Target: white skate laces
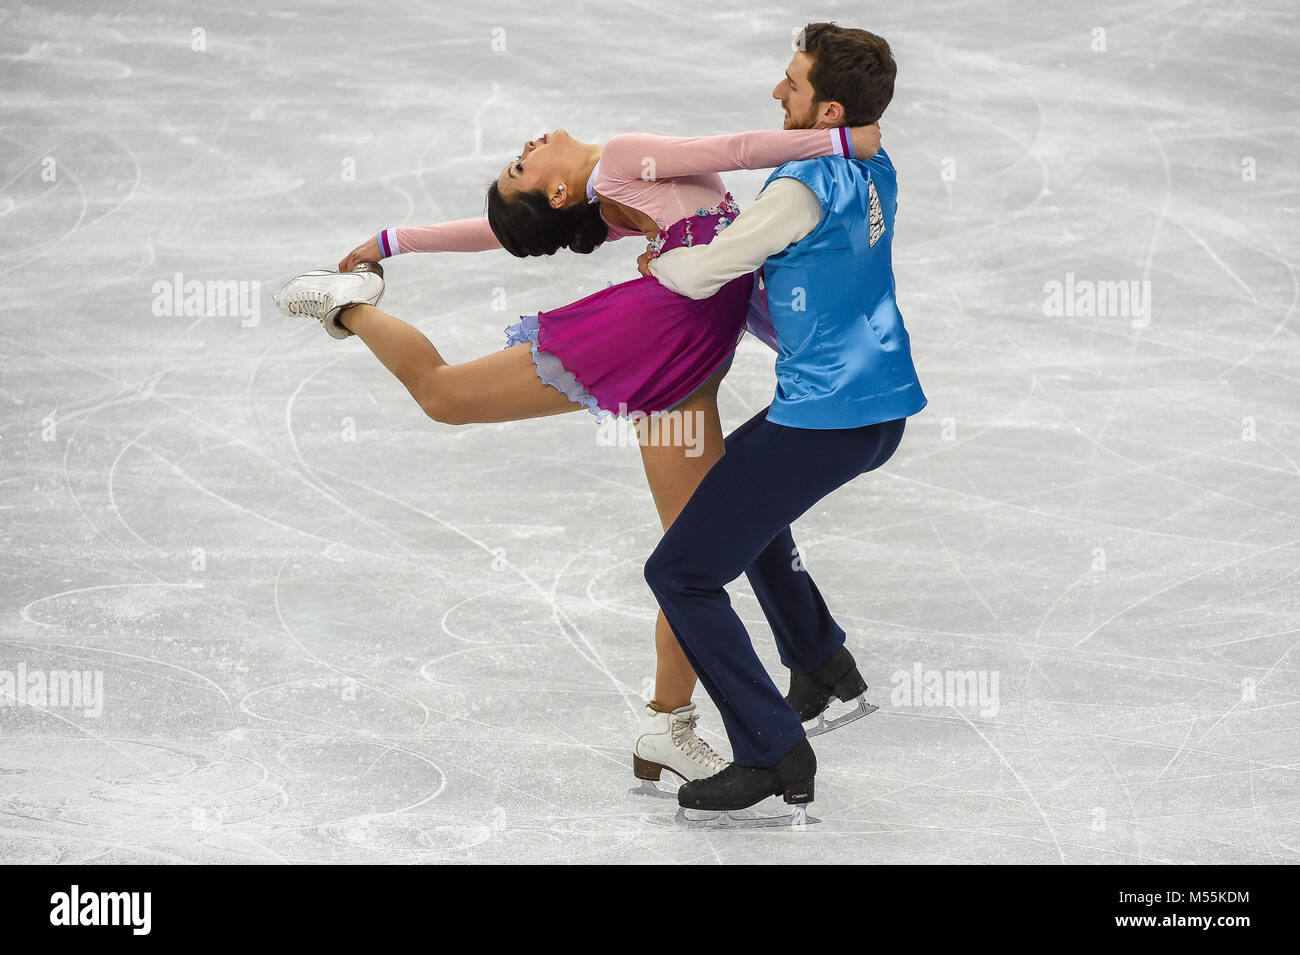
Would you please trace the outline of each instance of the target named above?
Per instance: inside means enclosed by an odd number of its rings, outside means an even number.
[[[331,297],[321,290],[309,289],[302,291],[293,298],[279,303],[283,311],[290,316],[301,317],[312,317],[323,322],[323,317],[329,310],[333,303]]]
[[[711,773],[719,772],[728,765],[728,761],[715,752],[710,746],[694,732],[699,719],[698,713],[693,711],[686,713],[676,711],[671,714],[671,726],[670,733],[674,745],[683,755],[700,765]]]
[[[282,313],[290,317],[308,317],[317,320],[333,338],[342,339],[354,334],[337,320],[344,308],[356,304],[376,305],[383,296],[385,284],[381,273],[360,269],[354,272],[342,273],[320,270],[304,273],[289,281],[273,298]]]

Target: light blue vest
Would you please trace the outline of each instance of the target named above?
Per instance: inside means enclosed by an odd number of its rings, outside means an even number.
[[[897,193],[896,173],[883,149],[868,161],[830,157],[786,163],[767,179],[794,178],[809,187],[822,204],[823,216],[811,234],[765,261],[766,303],[778,351],[776,396],[766,417],[776,424],[809,429],[851,428],[908,417],[927,405],[911,358],[909,337],[896,304],[891,252]]]

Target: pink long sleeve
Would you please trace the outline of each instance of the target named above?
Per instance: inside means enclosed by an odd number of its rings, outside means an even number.
[[[486,218],[456,220],[422,227],[398,227],[384,230],[377,235],[381,251],[385,258],[405,252],[477,252],[501,248],[501,244],[492,231]]]
[[[790,161],[833,155],[853,157],[851,142],[846,128],[823,130],[765,130],[707,137],[668,137],[636,132],[614,137],[603,146],[595,188],[602,195],[647,213],[663,227],[700,207],[714,204],[724,191],[717,172],[775,167]],[[383,258],[407,252],[474,252],[502,248],[485,218],[457,220],[433,225],[385,229],[377,236]],[[613,240],[638,233],[610,225],[607,240]]]
[[[804,130],[765,130],[706,137],[670,137],[636,133],[613,137],[602,147],[601,172],[603,178],[644,181],[701,175],[743,169],[760,169],[776,167],[791,161],[834,155],[853,157],[851,141],[846,128]]]

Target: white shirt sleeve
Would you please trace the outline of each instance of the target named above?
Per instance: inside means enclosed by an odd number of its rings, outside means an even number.
[[[758,269],[768,257],[803,239],[816,228],[822,217],[821,203],[806,185],[792,178],[782,177],[769,184],[749,207],[709,244],[675,249],[650,261],[649,270],[667,289],[694,299],[708,298],[732,279]]]

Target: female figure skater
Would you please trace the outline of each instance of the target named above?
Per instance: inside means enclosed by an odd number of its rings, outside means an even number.
[[[879,148],[879,129],[875,125],[850,129],[771,130],[701,138],[675,138],[638,134],[616,136],[602,146],[578,142],[561,129],[525,143],[521,155],[505,166],[488,189],[486,218],[459,220],[425,227],[389,229],[361,244],[339,263],[339,272],[309,272],[290,281],[275,298],[284,313],[318,319],[336,339],[357,335],[433,419],[448,424],[521,420],[586,408],[596,415],[677,412],[638,423],[642,461],[662,525],[666,531],[724,449],[716,394],[745,326],[753,275],[732,280],[709,299],[696,301],[668,291],[652,277],[641,277],[603,290],[561,308],[530,315],[506,329],[507,345],[501,352],[451,365],[420,330],[374,307],[385,290],[379,259],[404,252],[475,251],[503,248],[518,257],[552,254],[561,248],[587,254],[602,243],[630,236],[649,238],[651,256],[676,247],[710,242],[739,212],[718,172],[773,167],[794,160],[830,155],[869,157]],[[656,692],[634,737],[634,774],[642,780],[657,780],[665,768],[687,781],[712,775],[728,764],[695,734],[698,717],[691,699],[697,678],[661,612],[656,623]],[[694,415],[697,456],[672,437],[672,417]]]

